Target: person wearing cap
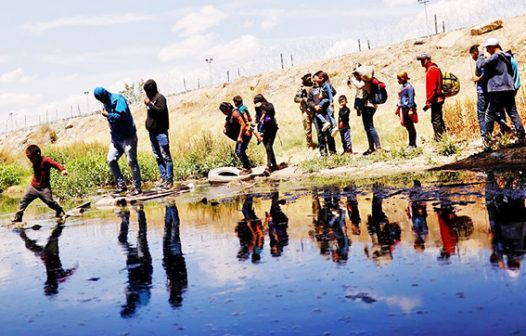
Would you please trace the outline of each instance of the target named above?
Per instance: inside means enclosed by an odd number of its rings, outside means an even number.
[[[401,124],[407,129],[409,141],[408,149],[413,149],[417,147],[416,143],[417,133],[414,125],[418,120],[415,101],[415,89],[409,81],[410,79],[406,71],[402,71],[397,74],[398,83],[402,86],[399,92],[399,100],[397,113],[401,120]]]
[[[485,116],[488,105],[487,90],[487,74],[485,74],[484,65],[484,57],[480,58],[479,44],[475,44],[468,50],[472,58],[476,63],[475,74],[472,79],[476,83],[477,97],[477,117],[479,124],[480,132],[482,139],[484,136],[485,120]],[[499,124],[501,135],[512,131],[511,129],[506,123],[505,115],[500,112],[495,121]]]
[[[438,65],[431,60],[431,56],[426,53],[421,53],[417,58],[421,63],[422,67],[426,68],[426,102],[424,108],[424,112],[431,108],[431,119],[434,132],[434,140],[438,142],[446,131],[445,123],[443,117],[443,107],[445,98],[442,92],[442,75]]]
[[[142,193],[141,186],[141,173],[137,158],[137,151],[138,141],[136,127],[126,99],[120,94],[112,93],[101,87],[98,87],[93,90],[95,98],[103,104],[103,108],[101,111],[102,116],[107,119],[110,127],[111,140],[107,157],[107,161],[117,186],[115,193],[119,194],[127,191],[126,183],[118,163],[119,158],[125,153],[127,161],[132,173],[133,185],[134,189],[128,194],[131,196],[136,196]]]
[[[507,113],[511,120],[514,127],[519,144],[523,145],[525,142],[525,131],[520,117],[517,110],[515,99],[516,92],[511,60],[511,56],[502,50],[499,41],[495,38],[490,38],[485,42],[484,46],[490,56],[486,57],[481,53],[479,58],[488,76],[487,80],[488,98],[488,107],[486,111],[485,120],[484,145],[487,151],[491,150],[491,140],[495,121],[503,110]]]
[[[309,149],[314,149],[315,147],[312,138],[312,128],[314,113],[307,105],[307,99],[309,90],[313,86],[311,73],[307,73],[301,78],[302,82],[301,86],[298,90],[294,98],[294,102],[299,104],[300,109],[302,117],[302,122],[305,134],[307,147]]]

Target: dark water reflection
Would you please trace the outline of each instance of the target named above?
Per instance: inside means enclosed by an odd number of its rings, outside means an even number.
[[[189,203],[182,200],[124,208],[89,219],[71,219],[64,225],[56,225],[48,220],[36,221],[43,228],[14,231],[3,226],[0,235],[0,309],[1,335],[39,334],[68,335],[144,334],[233,335],[305,335],[398,333],[403,334],[520,334],[526,332],[525,314],[526,284],[521,266],[526,240],[525,178],[518,173],[489,173],[451,186],[437,186],[415,180],[406,188],[394,188],[380,182],[367,186],[346,185],[314,188],[292,192],[280,190],[279,185],[270,185],[267,190],[248,190],[246,195],[222,202]]]

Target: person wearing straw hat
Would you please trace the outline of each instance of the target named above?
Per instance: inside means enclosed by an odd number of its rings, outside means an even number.
[[[517,138],[517,143],[521,145],[525,145],[525,131],[520,117],[517,110],[515,99],[516,92],[511,59],[511,55],[503,51],[497,38],[490,38],[483,44],[490,56],[486,58],[482,53],[479,57],[488,75],[488,81],[487,85],[489,102],[485,117],[484,147],[486,151],[491,151],[491,143],[494,123],[502,109],[507,113],[511,120],[515,130]]]
[[[415,125],[418,121],[418,117],[416,109],[415,98],[415,89],[409,81],[410,79],[406,71],[402,71],[397,74],[398,83],[402,86],[399,92],[399,97],[398,108],[396,114],[400,117],[401,125],[405,127],[408,133],[409,142],[408,149],[413,149],[417,147],[416,142],[417,135],[416,132]]]

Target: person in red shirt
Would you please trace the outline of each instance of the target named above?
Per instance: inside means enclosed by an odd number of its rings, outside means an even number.
[[[437,64],[433,63],[431,59],[431,56],[426,53],[422,53],[417,58],[421,63],[422,67],[426,68],[426,102],[424,108],[424,112],[431,108],[431,118],[434,131],[434,140],[439,141],[447,130],[443,118],[443,106],[445,98],[442,92],[442,74]]]
[[[65,213],[62,207],[57,202],[53,200],[50,182],[50,171],[52,167],[60,171],[62,176],[67,176],[68,174],[67,170],[61,165],[48,157],[42,156],[40,148],[36,145],[29,145],[24,153],[31,162],[33,167],[33,177],[30,185],[27,189],[19,204],[18,209],[12,222],[16,223],[22,222],[23,213],[32,201],[39,197],[45,204],[56,212],[56,217],[60,219],[64,219]]]

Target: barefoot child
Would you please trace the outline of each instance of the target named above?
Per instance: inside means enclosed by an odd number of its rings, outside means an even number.
[[[341,95],[338,100],[340,105],[339,113],[338,118],[338,127],[340,132],[343,149],[345,153],[352,153],[352,144],[350,130],[350,125],[349,121],[350,117],[350,110],[347,106],[347,99],[345,95]]]
[[[63,219],[65,215],[62,207],[57,202],[53,200],[50,182],[50,170],[52,167],[59,170],[63,176],[67,176],[68,174],[67,170],[49,157],[41,156],[41,151],[39,147],[35,145],[29,145],[25,151],[27,158],[31,161],[33,168],[33,176],[31,184],[27,189],[25,194],[21,200],[16,214],[12,221],[16,223],[22,222],[23,213],[30,203],[37,198],[40,198],[45,204],[56,212],[56,217],[59,219]]]

